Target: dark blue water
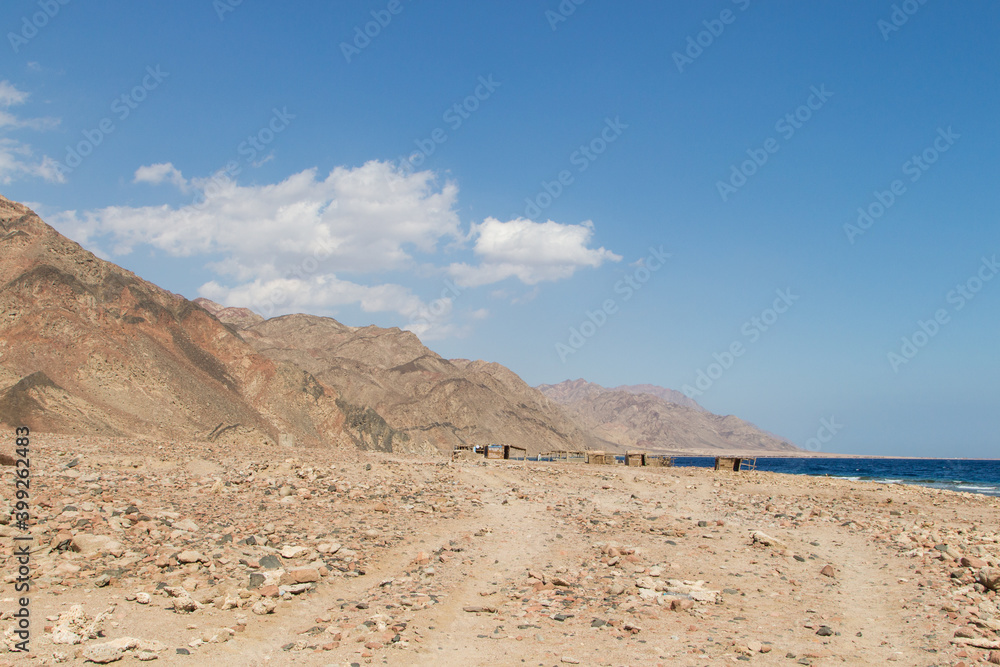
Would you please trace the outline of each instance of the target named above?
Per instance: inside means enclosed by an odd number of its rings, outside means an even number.
[[[944,459],[792,458],[757,458],[757,469],[771,472],[839,477],[853,480],[909,484],[996,496],[1000,496],[1000,461],[990,460]],[[694,466],[713,467],[714,457],[675,457],[675,466]]]

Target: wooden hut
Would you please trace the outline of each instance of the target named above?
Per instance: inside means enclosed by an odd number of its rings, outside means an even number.
[[[674,463],[673,457],[665,455],[655,454],[644,454],[644,463],[643,465],[651,467],[672,467]]]
[[[527,461],[527,453],[526,448],[510,445],[503,445],[503,458],[506,460],[520,460]]]
[[[716,457],[714,470],[719,471],[719,470],[739,472],[742,464],[742,458],[738,457]]]
[[[605,465],[614,463],[614,456],[603,451],[587,451],[587,464]]]
[[[625,465],[631,467],[640,467],[646,465],[646,453],[637,453],[632,452],[626,453],[625,460]]]

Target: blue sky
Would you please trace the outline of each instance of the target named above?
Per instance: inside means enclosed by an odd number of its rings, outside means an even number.
[[[832,452],[927,456],[997,456],[1000,302],[997,168],[1000,6],[984,1],[766,3],[750,0],[680,3],[599,1],[270,3],[232,0],[85,4],[68,0],[9,0],[0,11],[0,188],[86,247],[172,291],[274,314],[311,311],[348,323],[409,327],[445,357],[482,358],[506,364],[532,385],[580,377],[609,386],[646,382],[684,389],[713,412],[737,415],[806,447]]]

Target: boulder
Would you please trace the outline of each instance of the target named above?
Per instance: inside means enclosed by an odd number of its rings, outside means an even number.
[[[1000,591],[1000,568],[992,567],[983,567],[979,569],[978,580],[986,589],[994,591]]]
[[[86,661],[94,662],[100,664],[105,664],[119,660],[123,658],[126,651],[133,649],[139,644],[135,638],[125,637],[103,643],[91,645],[84,649],[83,656]]]
[[[122,556],[125,550],[122,544],[109,536],[81,533],[72,538],[70,546],[72,550],[86,556],[92,556],[104,552],[108,553],[116,557]]]

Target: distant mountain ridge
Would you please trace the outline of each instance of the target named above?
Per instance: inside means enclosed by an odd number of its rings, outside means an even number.
[[[344,403],[371,412],[384,420],[382,449],[405,447],[427,452],[450,452],[455,445],[497,442],[525,447],[531,454],[557,449],[614,448],[615,444],[603,441],[584,430],[558,405],[552,403],[507,368],[497,363],[444,358],[424,346],[414,333],[394,328],[347,326],[331,318],[299,314],[255,320],[239,309],[227,308],[201,298],[198,303],[238,330],[239,334],[264,356],[301,367],[338,391]]]
[[[720,416],[708,412],[698,405],[683,404],[669,400],[663,396],[674,398],[678,393],[690,403],[695,403],[679,392],[653,385],[624,386],[610,389],[581,379],[553,385],[542,385],[537,388],[552,400],[566,406],[579,422],[599,437],[615,443],[623,448],[682,453],[718,454],[728,452],[789,452],[800,451],[795,445],[733,416]]]
[[[648,394],[662,399],[666,401],[704,412],[706,410],[692,399],[679,391],[650,384],[630,385],[621,385],[610,389],[583,379],[565,381],[556,385],[539,385],[537,388],[551,398],[562,403],[570,403],[610,391],[616,391],[639,395]]]

